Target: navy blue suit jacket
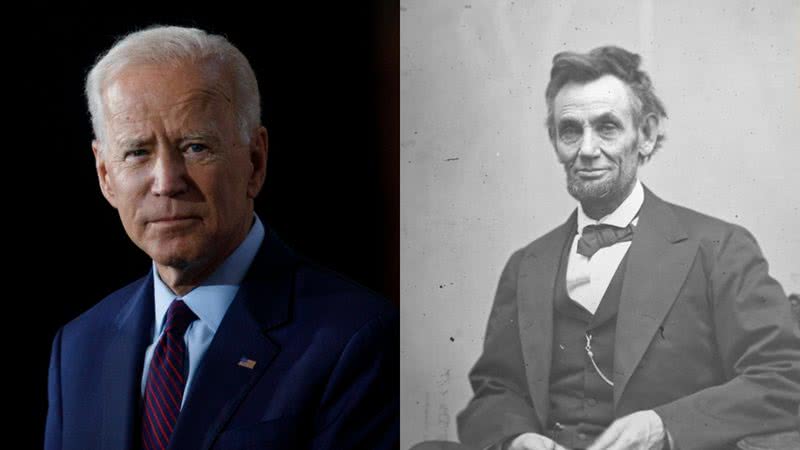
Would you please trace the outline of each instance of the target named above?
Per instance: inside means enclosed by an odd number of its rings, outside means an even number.
[[[267,228],[265,239],[205,355],[183,404],[169,449],[249,449],[253,448],[370,449],[397,448],[399,436],[399,318],[396,306],[361,287],[304,261],[291,251]],[[48,384],[49,402],[45,439],[45,450],[135,449],[139,447],[140,385],[144,352],[150,341],[154,312],[152,273],[113,293],[61,329],[55,337],[52,350]],[[237,365],[242,357],[257,361],[252,369]]]

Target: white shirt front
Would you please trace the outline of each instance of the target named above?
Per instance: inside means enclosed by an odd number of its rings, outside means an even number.
[[[600,249],[590,258],[577,253],[577,245],[584,227],[588,225],[599,224],[606,224],[625,228],[631,223],[635,226],[638,222],[638,213],[644,201],[644,192],[641,182],[637,180],[631,193],[616,210],[599,220],[594,220],[586,215],[581,205],[578,206],[577,220],[578,234],[574,237],[570,251],[566,277],[567,292],[569,297],[591,313],[595,313],[621,261],[631,245],[631,241],[621,242]]]

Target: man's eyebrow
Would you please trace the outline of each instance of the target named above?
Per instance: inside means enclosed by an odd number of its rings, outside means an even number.
[[[211,131],[195,131],[183,135],[178,141],[179,144],[183,144],[187,141],[196,140],[203,140],[216,143],[220,141],[215,132]],[[153,140],[152,138],[138,137],[124,137],[116,140],[116,143],[119,148],[138,148],[152,144]]]
[[[138,148],[149,144],[153,140],[149,138],[139,137],[124,137],[119,139],[118,139],[116,143],[119,148]]]
[[[203,140],[212,142],[216,143],[220,140],[215,132],[209,130],[207,131],[195,131],[183,134],[183,136],[177,141],[182,144],[187,141],[196,140]]]
[[[592,118],[590,121],[593,125],[594,124],[605,122],[611,122],[619,125],[622,124],[622,120],[618,116],[612,112],[606,112],[600,115]]]
[[[566,126],[580,126],[580,122],[578,119],[570,117],[566,117],[558,120],[557,125],[560,128]]]

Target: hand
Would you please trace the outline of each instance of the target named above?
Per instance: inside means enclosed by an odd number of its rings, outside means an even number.
[[[615,420],[594,442],[587,450],[617,450],[638,449],[659,450],[663,448],[666,436],[661,418],[652,410],[639,411]]]
[[[545,436],[534,433],[525,433],[520,435],[513,440],[507,450],[568,450]]]

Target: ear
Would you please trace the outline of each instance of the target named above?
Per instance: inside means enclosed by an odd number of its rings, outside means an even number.
[[[650,113],[644,117],[639,126],[639,146],[638,151],[641,157],[649,157],[655,149],[655,147],[660,130],[660,121],[658,117],[655,113]]]
[[[95,165],[101,191],[103,195],[112,207],[116,208],[116,201],[114,191],[108,174],[108,170],[103,152],[101,149],[101,143],[96,139],[92,141],[92,150],[95,160]]]
[[[248,181],[247,190],[247,194],[250,199],[254,199],[258,194],[263,186],[266,174],[266,169],[268,149],[268,134],[265,127],[260,126],[251,140],[249,151],[249,156],[252,168],[252,172]]]

